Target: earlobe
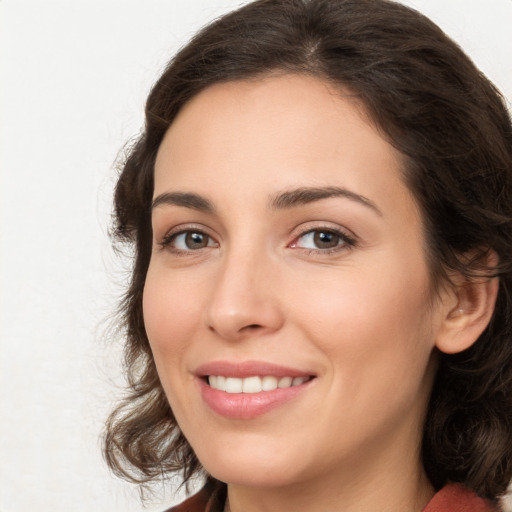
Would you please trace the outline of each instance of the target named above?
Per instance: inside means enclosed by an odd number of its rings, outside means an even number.
[[[494,312],[499,286],[499,278],[485,277],[478,277],[474,278],[464,278],[458,284],[454,284],[452,300],[446,310],[445,317],[436,337],[436,346],[441,352],[452,354],[464,351],[476,341],[488,325]]]

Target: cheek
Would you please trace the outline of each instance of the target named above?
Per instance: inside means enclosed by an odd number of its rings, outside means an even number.
[[[378,382],[380,389],[389,392],[394,387],[405,383],[416,388],[421,384],[434,344],[432,329],[432,316],[430,311],[428,274],[419,264],[410,276],[394,272],[389,268],[366,272],[348,272],[335,278],[307,286],[310,293],[302,296],[302,300],[297,302],[297,318],[303,318],[302,324],[319,349],[326,354],[336,378],[344,380],[339,389],[350,389],[354,395],[359,395]]]
[[[432,352],[433,343],[428,318],[428,304],[420,294],[408,292],[409,287],[399,286],[390,279],[377,287],[374,279],[366,287],[359,281],[352,287],[347,283],[342,293],[337,287],[337,296],[330,301],[323,301],[323,307],[316,310],[315,326],[310,335],[329,362],[331,379],[324,400],[337,404],[323,424],[340,424],[352,436],[366,435],[370,436],[377,431],[395,431],[403,421],[417,422],[421,420],[432,384],[433,375]]]
[[[170,278],[168,274],[162,273],[154,270],[150,267],[146,280],[143,297],[143,311],[145,328],[155,360],[160,377],[164,385],[167,379],[175,372],[176,368],[183,360],[183,355],[194,332],[200,324],[201,312],[199,297],[195,287],[191,287]]]

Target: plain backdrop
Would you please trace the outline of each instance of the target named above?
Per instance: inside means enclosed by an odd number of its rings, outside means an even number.
[[[90,511],[125,512],[143,510],[135,488],[110,476],[102,459],[99,438],[104,420],[118,393],[121,381],[119,348],[115,341],[103,333],[127,278],[123,264],[110,249],[108,237],[115,158],[124,143],[139,132],[145,96],[169,57],[204,23],[241,4],[240,0],[88,0],[0,0],[0,356],[0,512],[22,512],[34,509],[47,512]],[[431,17],[461,44],[511,101],[512,91],[512,0],[403,0]],[[147,511],[160,511],[182,498],[170,484],[163,494],[147,503]]]

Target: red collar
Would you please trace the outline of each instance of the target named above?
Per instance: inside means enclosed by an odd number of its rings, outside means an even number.
[[[448,484],[435,494],[431,501],[427,505],[422,512],[498,512],[499,508],[494,504],[479,497],[474,492],[459,484]]]
[[[474,492],[459,484],[448,484],[435,494],[431,500],[421,512],[499,512],[499,508],[494,504],[479,497]],[[179,506],[171,508],[166,512],[221,512],[223,508],[223,502],[225,498],[221,488],[212,489],[213,486],[207,486],[202,491],[190,498]]]

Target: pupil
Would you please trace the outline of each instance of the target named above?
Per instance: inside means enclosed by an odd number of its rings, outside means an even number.
[[[185,240],[186,244],[186,246],[190,249],[195,249],[202,248],[206,246],[206,238],[203,234],[199,233],[188,233]]]
[[[322,248],[332,248],[338,246],[339,236],[333,233],[325,232],[316,232],[314,236],[314,242],[317,247]]]

